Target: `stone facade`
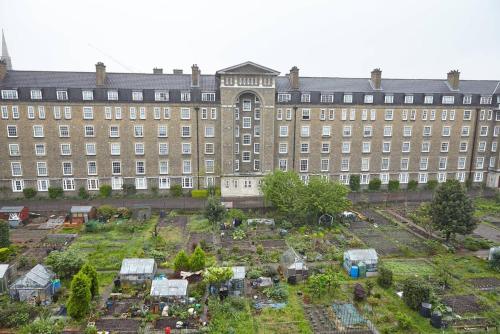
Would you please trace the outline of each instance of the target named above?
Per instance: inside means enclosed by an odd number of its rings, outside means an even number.
[[[422,184],[435,178],[440,182],[452,178],[497,188],[499,184],[500,162],[498,147],[500,124],[500,90],[498,81],[460,81],[458,70],[439,80],[383,79],[378,68],[366,79],[330,78],[301,78],[297,66],[286,77],[271,69],[249,62],[220,70],[214,75],[202,75],[198,66],[193,65],[191,74],[165,74],[158,68],[151,74],[106,73],[105,64],[97,63],[95,73],[11,71],[3,61],[0,71],[5,74],[0,82],[0,186],[5,194],[15,194],[30,186],[43,193],[50,187],[63,187],[68,195],[75,194],[81,186],[93,193],[104,184],[109,184],[118,192],[124,184],[134,184],[139,191],[167,191],[175,183],[187,190],[215,185],[221,188],[223,197],[260,195],[259,184],[264,175],[276,169],[297,171],[305,181],[314,174],[347,183],[351,175],[360,175],[363,185],[378,177],[384,185],[390,180],[399,180],[403,187],[412,179]]]

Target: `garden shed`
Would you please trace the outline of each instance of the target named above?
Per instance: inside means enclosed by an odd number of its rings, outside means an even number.
[[[22,224],[27,222],[29,218],[29,211],[28,207],[22,206],[7,206],[0,208],[0,219],[7,220],[11,228],[15,228]]]
[[[157,267],[154,259],[149,259],[131,258],[129,259],[123,259],[120,271],[120,280],[124,282],[135,283],[143,283],[147,281],[152,281],[155,275]]]
[[[250,225],[261,225],[259,224],[270,226],[274,226],[275,224],[275,223],[274,219],[264,218],[255,218],[251,219],[247,219],[247,224]]]
[[[0,294],[6,293],[8,290],[8,284],[10,283],[10,279],[12,276],[12,271],[11,273],[12,267],[8,264],[0,264]]]
[[[38,303],[46,304],[50,303],[53,295],[56,289],[53,284],[55,278],[55,274],[44,266],[38,263],[34,268],[14,282],[9,289],[11,298],[15,300],[24,301],[30,301]]]
[[[181,302],[185,301],[187,297],[187,293],[188,281],[185,279],[168,279],[164,278],[162,279],[156,279],[152,281],[151,289],[150,294],[154,299],[162,301],[171,302]]]
[[[145,221],[150,219],[151,217],[152,207],[149,205],[141,205],[137,204],[132,207],[132,218],[139,221]]]
[[[228,290],[230,295],[239,296],[243,295],[245,291],[245,279],[246,271],[244,266],[236,266],[231,268],[233,273],[233,277],[229,280],[228,285]]]
[[[353,277],[370,277],[376,275],[378,270],[378,257],[377,253],[375,249],[369,248],[371,249],[354,249],[348,250],[344,252],[344,260],[343,265],[347,272]]]
[[[64,226],[78,226],[82,224],[87,223],[89,220],[96,219],[97,215],[97,211],[95,207],[91,206],[72,206],[70,212],[70,217],[69,221],[65,222]]]
[[[303,280],[308,277],[308,268],[304,259],[291,247],[283,253],[281,257],[280,264],[280,268],[284,276],[289,283],[295,283]]]

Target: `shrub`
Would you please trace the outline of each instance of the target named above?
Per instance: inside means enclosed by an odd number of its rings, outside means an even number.
[[[117,213],[117,209],[110,205],[101,205],[97,210],[98,214],[101,216],[105,219],[109,219],[114,215]]]
[[[99,284],[98,282],[97,271],[91,264],[87,263],[82,266],[79,272],[84,274],[89,278],[90,282],[90,288],[91,296],[94,297],[98,295],[99,293]]]
[[[358,175],[351,175],[349,179],[349,186],[352,191],[359,191],[360,189],[360,176]]]
[[[267,288],[263,291],[267,298],[273,299],[275,301],[286,301],[288,298],[288,291],[286,286],[281,284],[278,284],[271,287]]]
[[[371,191],[376,191],[380,190],[381,184],[381,180],[378,178],[373,178],[375,179],[371,179],[369,183],[368,188]]]
[[[264,275],[262,270],[257,268],[253,268],[248,271],[246,275],[248,279],[256,279]]]
[[[393,272],[389,269],[385,267],[379,267],[378,272],[377,282],[380,286],[384,288],[388,288],[392,285],[393,279]]]
[[[399,190],[399,188],[400,184],[398,180],[389,180],[388,186],[388,190],[391,192],[394,192]]]
[[[243,222],[244,221],[247,219],[247,215],[241,210],[232,208],[234,209],[229,209],[227,213],[228,218],[233,219],[238,219]]]
[[[136,188],[134,184],[123,184],[122,189],[125,196],[128,196],[136,194]]]
[[[84,188],[83,186],[79,188],[78,193],[78,197],[82,199],[88,199],[90,197],[88,192],[85,187]]]
[[[354,288],[353,294],[354,300],[359,302],[365,300],[366,296],[366,292],[362,285],[358,283],[357,283]]]
[[[374,281],[370,280],[368,282],[367,280],[365,284],[367,295],[367,296],[371,296],[372,294],[373,289],[375,284]]]
[[[256,252],[258,255],[262,255],[264,252],[264,248],[262,244],[260,244],[256,246]]]
[[[132,215],[132,211],[128,208],[124,207],[119,207],[117,210],[117,214],[121,217],[125,219],[129,219]]]
[[[403,299],[407,306],[415,310],[419,310],[422,302],[429,302],[431,294],[431,287],[425,281],[420,278],[412,277],[408,277],[403,283]]]
[[[398,323],[398,328],[402,330],[410,330],[412,327],[413,329],[413,323],[411,317],[406,314],[401,312],[397,312],[396,315],[396,319]]]
[[[184,271],[188,271],[190,268],[189,258],[184,250],[180,250],[177,254],[174,260],[174,270],[177,272]]]
[[[23,191],[24,196],[26,199],[30,199],[35,197],[37,194],[37,190],[33,188],[24,188]]]
[[[10,228],[8,222],[0,219],[0,248],[9,247],[10,245]]]
[[[176,185],[172,185],[170,189],[170,193],[172,197],[181,197],[183,194],[182,186],[179,184],[174,184]]]
[[[7,262],[8,259],[11,253],[10,249],[6,247],[2,248],[0,248],[0,262]]]
[[[51,266],[55,273],[62,278],[68,278],[78,272],[83,265],[84,261],[80,253],[71,249],[64,251],[52,251],[45,260],[47,265]]]
[[[492,257],[490,261],[489,262],[490,267],[494,270],[498,272],[500,272],[500,251],[497,250],[497,251],[492,254]]]
[[[24,334],[58,334],[62,333],[62,330],[64,326],[62,322],[53,320],[48,317],[40,317],[34,321],[22,327],[17,333]]]
[[[85,328],[84,334],[97,334],[98,332],[96,327],[91,325]]]
[[[196,271],[204,269],[206,264],[206,255],[202,248],[198,245],[195,249],[194,251],[191,255],[189,261],[189,266],[191,271]]]
[[[74,276],[71,282],[71,291],[70,296],[67,303],[67,310],[69,315],[73,318],[78,320],[83,318],[87,315],[90,310],[91,294],[91,283],[89,278],[84,274],[80,272]]]
[[[60,187],[50,187],[49,186],[48,191],[49,198],[54,199],[58,198],[62,198],[64,193],[62,188]]]
[[[438,185],[438,181],[436,180],[429,180],[426,185],[426,189],[431,191],[435,190]]]
[[[415,180],[410,180],[407,185],[407,190],[410,191],[416,191],[418,188],[418,182]]]
[[[99,193],[101,197],[106,198],[110,197],[112,193],[112,189],[111,185],[101,185],[99,189]]]
[[[488,249],[491,247],[492,243],[488,241],[483,239],[479,239],[471,237],[466,237],[463,242],[463,246],[467,249],[472,251],[476,251],[482,249]]]
[[[192,190],[191,193],[192,198],[203,198],[203,199],[208,197],[208,190],[204,189],[199,189],[197,190]]]
[[[19,327],[28,323],[37,315],[37,310],[36,306],[23,302],[15,302],[8,299],[2,299],[0,302],[0,328],[8,328]]]

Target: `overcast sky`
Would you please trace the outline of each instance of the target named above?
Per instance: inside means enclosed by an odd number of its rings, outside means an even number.
[[[254,0],[248,1],[226,0],[131,1],[89,0],[79,1],[57,0],[46,1],[26,0],[0,0],[0,27],[4,29],[14,69],[25,70],[61,70],[94,71],[96,61],[104,61],[109,72],[151,72],[153,67],[162,67],[167,72],[179,67],[189,72],[191,64],[197,63],[205,74],[249,60],[285,73],[294,65],[299,66],[302,76],[326,76],[367,77],[373,68],[381,67],[384,77],[425,78],[444,78],[450,69],[459,69],[464,79],[500,79],[500,0],[414,0],[322,1],[308,0],[296,1]]]

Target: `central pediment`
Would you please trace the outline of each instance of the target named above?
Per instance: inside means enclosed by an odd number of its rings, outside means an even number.
[[[234,74],[249,75],[249,74],[278,76],[280,72],[274,70],[258,64],[248,61],[243,63],[223,69],[216,72],[217,75],[224,74]]]

